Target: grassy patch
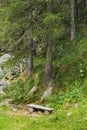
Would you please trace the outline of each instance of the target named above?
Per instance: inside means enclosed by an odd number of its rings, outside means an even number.
[[[70,86],[69,87],[66,91],[61,91],[58,93],[50,97],[44,104],[54,108],[54,110],[53,114],[49,115],[46,115],[37,117],[27,116],[19,115],[15,115],[8,107],[4,106],[1,108],[0,109],[0,130],[69,130],[67,129],[74,130],[86,130],[87,128],[87,98],[86,94],[87,90],[85,84],[86,86],[87,82],[85,79],[84,81],[84,85],[78,82],[76,82]]]
[[[82,101],[79,105],[77,109],[75,106],[75,104],[68,104],[68,107],[66,103],[61,106],[61,107],[57,109],[56,107],[56,110],[57,112],[51,115],[38,117],[30,117],[17,115],[17,116],[10,114],[6,113],[6,111],[1,111],[0,114],[0,130],[36,130],[34,129],[39,130],[69,130],[67,129],[74,130],[86,130],[87,128],[87,108],[86,101],[83,103]]]

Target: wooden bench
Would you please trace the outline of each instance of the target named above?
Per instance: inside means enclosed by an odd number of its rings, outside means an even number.
[[[32,104],[27,104],[27,106],[29,110],[30,113],[32,113],[36,111],[40,111],[45,113],[46,114],[52,113],[53,109],[54,108],[50,108],[38,105]]]

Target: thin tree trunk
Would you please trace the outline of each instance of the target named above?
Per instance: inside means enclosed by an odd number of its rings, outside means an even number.
[[[85,24],[87,20],[87,0],[85,2]]]
[[[29,77],[31,75],[33,68],[33,43],[34,45],[33,40],[33,26],[31,24],[30,29],[30,34],[31,36],[29,42],[29,51],[28,64],[28,69]]]
[[[76,35],[75,24],[75,0],[71,0],[71,40],[75,39]]]
[[[32,50],[33,46],[33,39],[30,39],[29,54],[28,61],[28,75],[30,76],[32,72],[33,68],[33,54]]]
[[[45,83],[46,87],[49,87],[49,84],[52,79],[52,49],[53,51],[52,45],[53,45],[51,40],[50,40],[52,36],[51,34],[47,34],[46,38],[46,42],[48,46],[47,47],[46,61],[45,72]],[[50,12],[52,12],[53,5],[52,1],[53,2],[52,0],[51,1],[47,1],[47,10]]]
[[[78,4],[77,0],[75,0],[75,7],[76,17],[79,21],[79,15],[78,8]]]
[[[32,72],[33,68],[33,42],[34,44],[33,39],[33,35],[34,31],[33,33],[34,29],[33,31],[33,25],[32,21],[33,17],[32,10],[30,12],[31,21],[30,28],[30,35],[29,46],[29,50],[28,63],[28,75],[30,76]]]
[[[34,45],[33,36],[33,28],[31,24],[30,29],[30,34],[29,43],[29,47],[28,51],[29,49],[27,62],[28,66],[24,73],[25,78],[26,77],[31,76],[33,68],[33,43]]]
[[[49,42],[47,48],[47,52],[46,61],[45,74],[45,84],[47,87],[49,83],[52,79],[52,46],[51,42]]]

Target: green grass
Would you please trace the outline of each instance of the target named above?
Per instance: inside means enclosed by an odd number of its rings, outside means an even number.
[[[58,110],[56,107],[56,112],[55,112],[51,115],[47,115],[39,117],[31,117],[19,115],[15,115],[11,114],[11,112],[12,111],[8,110],[7,109],[7,113],[4,109],[0,109],[0,130],[70,130],[68,129],[73,130],[87,130],[87,108],[86,101],[80,103],[79,104],[78,108],[75,108],[75,104],[73,103],[74,104],[70,104],[64,103]],[[68,114],[68,113],[71,113],[69,117]],[[9,115],[9,111],[10,111],[10,113]]]
[[[48,115],[37,117],[30,117],[19,115],[15,115],[11,114],[13,112],[5,106],[4,105],[2,109],[0,109],[0,130],[87,130],[87,94],[86,96],[87,90],[87,80],[85,79],[83,84],[77,81],[72,84],[70,85],[72,86],[68,86],[66,92],[65,90],[54,93],[53,94],[49,99],[46,99],[45,105],[47,105],[54,108],[54,113],[50,115]],[[9,113],[10,112],[10,115]]]
[[[45,115],[37,117],[27,116],[25,116],[18,114],[15,115],[12,111],[11,109],[6,106],[4,106],[0,107],[0,130],[87,130],[87,101],[86,90],[85,86],[81,86],[81,84],[75,84],[75,86],[73,86],[70,88],[66,90],[68,91],[62,92],[60,90],[59,94],[56,94],[48,99],[47,100],[45,105],[47,105],[54,108],[54,110],[53,114],[49,115]],[[86,85],[87,82],[83,83]]]

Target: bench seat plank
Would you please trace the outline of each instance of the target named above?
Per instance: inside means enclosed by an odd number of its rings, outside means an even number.
[[[32,104],[27,104],[27,107],[38,109],[42,110],[53,111],[53,108],[50,108],[38,105]]]

